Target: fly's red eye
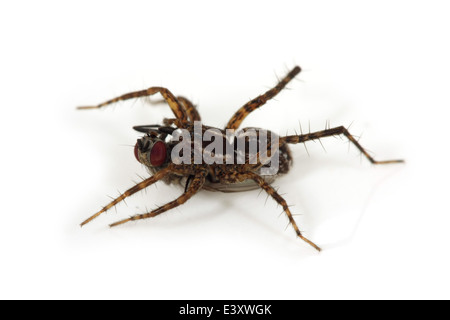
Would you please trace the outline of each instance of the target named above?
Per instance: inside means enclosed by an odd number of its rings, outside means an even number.
[[[139,157],[138,143],[136,143],[134,149],[134,154],[137,161],[140,162]]]
[[[156,166],[154,167],[160,166],[165,162],[167,154],[166,151],[166,147],[165,143],[161,141],[157,141],[153,146],[151,150],[150,157],[150,161],[152,166]]]

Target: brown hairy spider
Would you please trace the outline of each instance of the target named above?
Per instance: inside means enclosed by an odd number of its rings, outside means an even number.
[[[213,131],[214,141],[223,142],[226,147],[217,148],[211,153],[216,159],[223,160],[211,163],[202,158],[194,162],[197,151],[204,152],[207,147],[204,140],[195,143],[196,134],[195,129],[201,118],[195,106],[185,97],[175,97],[168,89],[161,87],[152,87],[145,90],[128,93],[94,106],[81,107],[77,109],[97,109],[119,101],[148,96],[160,93],[171,109],[176,118],[163,120],[163,125],[147,125],[134,127],[134,129],[145,134],[142,138],[138,139],[134,149],[135,158],[145,166],[152,175],[123,193],[81,224],[85,225],[126,198],[160,180],[168,183],[181,184],[185,189],[180,197],[150,212],[133,216],[109,225],[113,227],[131,221],[155,217],[160,214],[183,204],[201,189],[224,192],[236,192],[256,189],[260,188],[266,192],[282,207],[295,231],[297,236],[319,251],[322,249],[302,235],[286,202],[270,184],[278,177],[287,173],[292,163],[292,159],[288,144],[296,144],[331,136],[344,135],[373,164],[400,163],[404,160],[375,161],[345,127],[341,126],[311,133],[279,137],[267,130],[271,138],[266,138],[267,148],[265,152],[260,147],[255,155],[251,155],[246,149],[240,155],[244,157],[244,162],[236,164],[239,151],[234,144],[226,157],[225,151],[230,145],[230,140],[226,133],[227,129],[237,130],[248,115],[274,97],[302,70],[296,65],[276,86],[242,106],[232,117],[223,130],[202,125],[198,126],[201,136],[209,130]],[[188,148],[181,151],[185,161],[181,162],[174,159],[174,151],[183,143]],[[251,139],[260,142],[262,135],[259,131],[245,138],[245,146],[248,147]],[[279,165],[273,174],[268,174],[262,170],[267,169],[269,164],[276,160]],[[189,134],[177,140],[174,135],[181,129]],[[240,131],[245,134],[256,128],[245,128]],[[233,137],[231,143],[236,141]]]

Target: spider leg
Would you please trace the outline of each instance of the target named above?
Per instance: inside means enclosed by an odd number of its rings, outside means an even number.
[[[202,119],[201,118],[195,106],[191,101],[186,98],[182,96],[177,96],[177,100],[181,103],[186,111],[187,115],[188,115],[189,121],[193,122],[195,121],[199,121]],[[152,104],[160,104],[165,102],[165,100],[161,99],[163,100],[156,100],[158,101],[152,100],[149,102]]]
[[[175,124],[175,126],[180,127],[178,119],[172,118],[164,118],[163,120],[163,124],[166,126],[170,127],[173,124]]]
[[[153,176],[148,178],[137,184],[123,193],[108,204],[104,207],[98,212],[80,224],[83,226],[91,221],[117,204],[122,201],[126,198],[139,191],[164,178],[171,170],[170,165],[154,174]]]
[[[347,137],[351,143],[353,143],[372,164],[380,164],[403,163],[405,160],[390,160],[378,161],[371,157],[368,153],[359,143],[349,132],[344,126],[340,126],[338,127],[332,128],[321,131],[306,134],[298,135],[285,136],[280,138],[280,145],[284,143],[290,143],[292,144],[303,143],[310,140],[314,140],[319,139],[324,137],[328,137],[338,135],[343,135]]]
[[[193,103],[185,97],[179,96],[177,98],[179,102],[183,105],[185,109],[189,119],[192,122],[197,121],[201,121],[201,118],[199,113],[197,109]]]
[[[196,174],[191,181],[187,189],[181,196],[174,200],[148,213],[135,215],[127,219],[122,220],[114,223],[109,226],[114,227],[128,222],[138,220],[150,218],[154,217],[162,213],[179,206],[183,204],[188,200],[201,189],[205,181],[207,173],[205,170],[201,172]]]
[[[281,205],[289,220],[289,222],[293,227],[298,237],[316,249],[316,250],[321,251],[320,247],[319,247],[314,243],[302,235],[301,231],[300,231],[286,202],[278,192],[260,176],[253,172],[248,172],[243,175],[249,179],[253,179],[258,185],[280,205]]]
[[[188,119],[187,113],[185,109],[183,104],[179,102],[177,98],[167,89],[162,87],[151,87],[145,90],[137,91],[125,94],[94,106],[84,106],[76,108],[78,109],[97,109],[119,101],[142,97],[149,96],[160,93],[169,105],[176,118],[185,123]]]
[[[247,103],[238,110],[232,117],[229,121],[225,128],[226,129],[237,129],[245,118],[253,111],[265,104],[269,100],[276,96],[301,70],[300,67],[297,66],[292,70],[273,88],[269,90],[265,93],[255,98]]]

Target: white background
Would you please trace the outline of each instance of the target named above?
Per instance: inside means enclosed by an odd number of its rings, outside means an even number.
[[[300,2],[230,1],[226,3],[158,1],[78,1],[72,4],[56,1],[1,3],[0,7],[1,167],[0,278],[0,298],[126,298],[149,299],[202,298],[290,299],[449,298],[449,274],[448,135],[450,54],[448,36],[450,25],[445,1],[328,1]],[[108,224],[174,199],[182,190],[162,184],[150,187],[81,229],[78,224],[108,202],[106,195],[115,196],[147,173],[135,160],[131,149],[139,135],[131,129],[132,125],[157,123],[171,114],[167,106],[149,106],[142,100],[120,104],[103,110],[77,111],[75,106],[97,103],[123,93],[156,85],[170,88],[175,94],[186,96],[198,105],[205,124],[222,127],[239,106],[274,85],[278,77],[297,64],[304,70],[278,97],[246,119],[243,126],[265,127],[281,134],[299,132],[299,120],[304,129],[321,130],[328,119],[334,126],[352,124],[351,130],[378,159],[405,158],[407,164],[375,167],[360,157],[356,149],[340,139],[323,139],[326,153],[318,143],[308,143],[309,157],[302,145],[292,147],[295,159],[291,173],[275,183],[289,203],[304,234],[325,249],[319,254],[296,237],[278,206],[257,191],[237,194],[201,193],[177,209],[155,218],[109,229]]]

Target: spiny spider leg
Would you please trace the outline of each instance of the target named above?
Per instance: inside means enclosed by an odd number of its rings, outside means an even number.
[[[126,198],[139,191],[164,178],[173,169],[169,166],[159,171],[152,176],[148,178],[137,184],[123,193],[118,197],[114,199],[114,200],[104,207],[98,212],[80,224],[83,226],[91,221],[117,204],[122,201]]]
[[[122,220],[117,222],[110,225],[110,227],[114,227],[128,222],[138,220],[150,218],[154,217],[162,213],[179,206],[183,204],[188,200],[201,189],[206,179],[207,171],[201,171],[194,176],[186,191],[182,195],[176,199],[148,213],[135,215],[127,219]]]
[[[293,227],[298,237],[316,249],[316,250],[321,251],[320,247],[319,247],[314,243],[302,235],[292,215],[286,202],[277,192],[272,186],[265,181],[262,177],[257,174],[253,172],[244,173],[243,176],[253,180],[265,191],[280,205],[281,205],[284,211],[287,215],[290,223]]]
[[[338,135],[343,135],[347,137],[351,143],[353,143],[372,164],[380,164],[403,163],[405,160],[392,160],[378,161],[371,157],[363,147],[359,143],[349,132],[344,126],[340,126],[338,127],[332,128],[317,132],[299,135],[293,135],[282,137],[280,139],[280,145],[283,143],[289,143],[294,144],[306,142],[306,141],[319,139],[324,137],[328,137]]]
[[[297,66],[292,70],[273,88],[269,90],[265,93],[255,98],[247,103],[238,110],[232,117],[229,121],[225,128],[226,129],[237,129],[245,118],[253,111],[263,105],[269,100],[276,96],[301,70],[302,69]]]
[[[188,118],[187,113],[183,106],[177,99],[168,89],[161,87],[151,87],[145,90],[137,91],[125,94],[102,103],[95,106],[86,106],[78,107],[78,109],[97,109],[116,102],[130,99],[148,96],[158,93],[160,93],[169,105],[172,111],[177,119],[183,122],[187,122]]]

